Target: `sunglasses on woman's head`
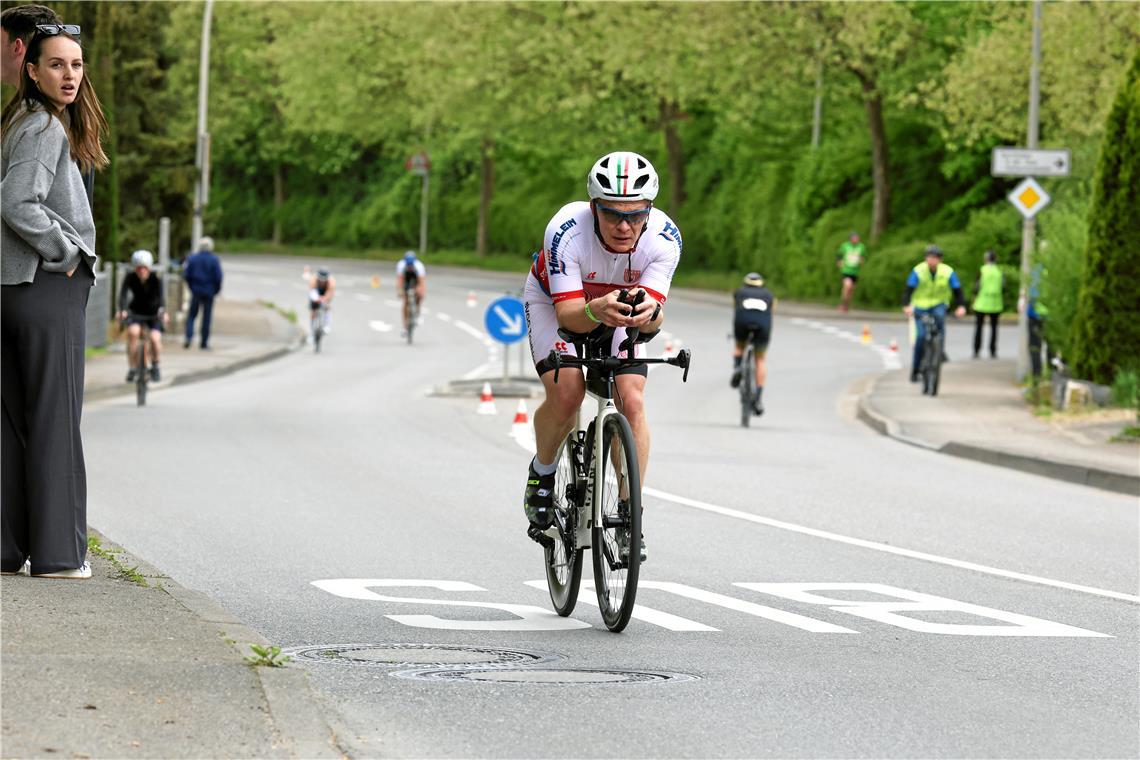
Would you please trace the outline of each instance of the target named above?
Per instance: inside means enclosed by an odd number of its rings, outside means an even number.
[[[81,33],[81,26],[72,24],[42,24],[36,26],[36,29],[43,34],[51,36],[62,34],[66,34],[78,37]]]

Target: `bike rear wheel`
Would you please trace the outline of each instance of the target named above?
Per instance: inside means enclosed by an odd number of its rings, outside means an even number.
[[[323,331],[321,322],[322,318],[319,312],[316,316],[314,316],[311,322],[311,331],[313,340],[314,350],[315,353],[319,353]]]
[[[581,449],[576,431],[571,433],[563,443],[557,455],[554,491],[555,524],[559,535],[553,539],[553,545],[544,549],[546,576],[551,599],[555,611],[562,617],[570,615],[574,609],[578,598],[582,569],[582,548],[576,548],[575,538],[578,521],[578,506],[582,497],[578,490],[582,478]]]
[[[940,370],[940,346],[938,340],[928,336],[924,341],[924,350],[921,364],[922,390],[924,395],[933,395],[937,394],[938,377]]]
[[[754,369],[754,360],[751,350],[747,350],[742,357],[741,368],[740,398],[741,402],[741,426],[746,428],[750,426],[750,422],[753,415],[754,383],[753,373]]]
[[[596,469],[598,480],[600,523],[594,526],[591,540],[595,584],[599,607],[608,630],[619,632],[626,627],[634,607],[640,566],[641,544],[641,491],[636,449],[631,429],[625,417],[620,414],[613,414],[605,418],[603,429],[603,453]],[[620,547],[624,531],[628,547],[628,556],[622,559]]]

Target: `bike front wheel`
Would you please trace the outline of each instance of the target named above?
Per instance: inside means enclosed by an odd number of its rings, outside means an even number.
[[[544,550],[547,582],[553,607],[560,616],[569,616],[575,607],[579,592],[582,569],[582,549],[576,547],[576,533],[578,522],[578,506],[583,497],[578,491],[581,480],[581,447],[578,442],[577,433],[573,432],[564,441],[557,455],[554,491],[553,495],[557,536],[553,538],[553,544]]]
[[[641,490],[636,448],[629,423],[620,413],[606,417],[602,430],[603,450],[597,469],[600,521],[593,527],[592,548],[595,585],[599,607],[608,630],[619,632],[627,626],[634,607],[641,559]]]

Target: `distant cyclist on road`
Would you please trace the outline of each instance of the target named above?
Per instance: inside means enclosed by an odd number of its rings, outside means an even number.
[[[741,382],[741,362],[746,343],[751,334],[754,351],[756,394],[753,406],[757,415],[763,414],[762,394],[766,376],[766,350],[770,341],[774,303],[774,296],[764,285],[764,279],[760,274],[753,272],[745,276],[743,285],[734,292],[734,337],[732,387],[737,389]]]
[[[955,315],[960,318],[965,315],[965,301],[960,281],[953,268],[943,262],[943,250],[936,245],[928,245],[924,251],[925,261],[915,266],[908,275],[903,300],[903,312],[915,319],[916,334],[910,379],[912,383],[919,380],[918,372],[925,332],[920,315],[932,314],[941,332],[945,335],[945,318],[952,294],[956,308]]]
[[[866,254],[865,246],[860,240],[859,232],[851,231],[848,241],[842,243],[836,257],[836,265],[840,270],[842,278],[842,291],[839,309],[845,312],[849,310],[850,305],[857,282],[861,266],[865,262]]]
[[[584,377],[580,369],[562,369],[557,385],[546,359],[552,349],[573,357],[576,349],[557,334],[559,326],[575,333],[589,333],[600,324],[616,328],[610,353],[616,354],[629,326],[651,335],[661,329],[666,298],[681,254],[682,241],[679,229],[666,214],[652,206],[659,189],[658,174],[646,158],[631,152],[614,152],[601,157],[587,173],[588,202],[571,202],[559,210],[547,225],[543,249],[537,254],[524,290],[531,353],[547,396],[534,415],[537,454],[529,466],[523,510],[533,526],[544,529],[553,522],[552,496],[558,447],[573,426],[585,393]],[[650,446],[650,436],[643,401],[647,370],[645,366],[625,369],[616,378],[617,407],[629,420],[635,439],[643,484]],[[618,300],[623,288],[633,296],[644,290],[645,299],[635,307]],[[635,355],[644,357],[645,345],[637,345]]]
[[[151,379],[156,382],[160,381],[161,336],[168,318],[165,308],[164,288],[160,278],[153,270],[154,258],[150,251],[139,249],[130,256],[133,270],[124,277],[119,294],[119,317],[127,324],[128,344],[127,358],[129,370],[125,382],[134,382],[137,378],[138,352],[145,349],[140,345],[142,326],[147,325],[150,330],[149,337],[150,355],[152,363],[149,371]]]
[[[328,269],[322,267],[317,270],[317,275],[310,280],[309,302],[310,312],[310,322],[315,317],[322,304],[325,306],[322,329],[326,334],[331,332],[331,305],[335,292],[336,285],[335,278],[332,278]]]
[[[403,315],[404,335],[406,336],[412,314],[410,293],[414,293],[415,304],[418,310],[426,292],[426,270],[423,263],[417,257],[414,251],[408,250],[396,266],[396,283],[397,293],[403,300]]]

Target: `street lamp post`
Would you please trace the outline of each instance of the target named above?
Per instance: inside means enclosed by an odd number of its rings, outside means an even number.
[[[203,218],[204,208],[208,201],[209,169],[209,136],[207,130],[208,87],[209,77],[209,50],[213,0],[206,0],[204,10],[200,56],[198,118],[196,137],[196,175],[194,212],[191,235],[191,249],[196,248],[203,234]]]

